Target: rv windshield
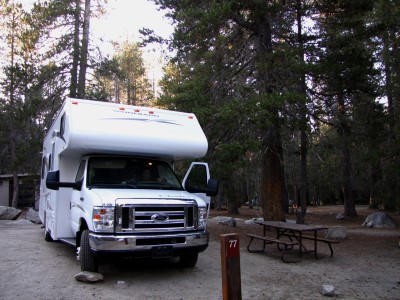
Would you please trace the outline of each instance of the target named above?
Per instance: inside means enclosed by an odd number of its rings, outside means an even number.
[[[90,157],[88,167],[87,186],[93,188],[124,188],[147,189],[166,189],[181,190],[183,189],[175,174],[168,164],[164,162],[150,159],[127,157],[119,157],[99,156],[99,157]]]

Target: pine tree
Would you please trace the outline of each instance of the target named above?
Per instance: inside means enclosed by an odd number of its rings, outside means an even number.
[[[353,112],[356,107],[362,105],[363,101],[374,101],[376,90],[374,59],[371,48],[367,47],[371,34],[368,30],[368,16],[372,10],[372,5],[371,1],[358,0],[360,1],[320,1],[318,22],[320,37],[317,66],[320,73],[314,73],[314,80],[317,85],[315,95],[321,99],[326,105],[325,120],[337,130],[339,147],[341,155],[340,169],[341,177],[341,193],[344,203],[344,211],[346,216],[353,216],[357,215],[355,208],[354,190],[354,173],[352,155],[352,147],[354,140],[354,123]]]

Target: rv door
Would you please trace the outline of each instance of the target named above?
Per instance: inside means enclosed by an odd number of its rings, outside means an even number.
[[[182,184],[186,191],[196,194],[206,202],[209,207],[210,205],[210,196],[215,196],[218,192],[218,182],[214,179],[210,178],[210,173],[209,168],[207,163],[201,162],[192,162],[182,182]]]

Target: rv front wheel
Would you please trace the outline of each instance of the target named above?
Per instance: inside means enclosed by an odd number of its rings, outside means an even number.
[[[80,244],[79,261],[80,259],[81,269],[82,271],[97,272],[98,270],[98,263],[97,259],[90,249],[89,240],[89,232],[88,230],[84,230],[81,235]]]
[[[198,253],[191,253],[193,254],[188,254],[180,256],[179,261],[179,265],[184,268],[191,268],[195,267],[196,264],[198,259]]]

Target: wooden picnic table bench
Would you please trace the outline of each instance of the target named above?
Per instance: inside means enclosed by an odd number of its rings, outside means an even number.
[[[302,239],[311,240],[319,242],[323,242],[327,244],[328,244],[330,251],[330,257],[333,257],[333,249],[331,244],[340,243],[340,241],[317,236],[316,239],[314,236],[310,235],[304,235],[303,233],[302,238]],[[288,236],[290,238],[294,236],[291,234],[285,233],[284,235]]]
[[[264,252],[265,250],[265,245],[268,244],[273,244],[273,243],[277,244],[279,250],[281,250],[281,260],[286,263],[290,261],[284,260],[284,255],[288,249],[292,249],[293,247],[294,246],[299,244],[298,242],[290,241],[286,241],[279,239],[271,238],[264,236],[253,234],[246,234],[246,236],[250,237],[250,240],[248,246],[247,244],[247,249],[249,253]],[[262,240],[263,242],[263,248],[261,249],[254,250],[250,249],[250,247],[254,239]],[[280,249],[279,245],[283,245],[284,246],[282,250]]]
[[[317,260],[318,258],[317,245],[319,241],[328,244],[330,251],[330,257],[333,257],[333,252],[332,243],[339,243],[339,241],[320,237],[317,234],[317,232],[328,229],[326,227],[317,225],[310,225],[290,223],[278,221],[256,221],[255,223],[263,226],[263,235],[247,234],[247,236],[251,238],[247,248],[249,252],[260,252],[265,250],[265,244],[276,243],[279,250],[282,250],[281,258],[285,263],[284,256],[286,250],[291,249],[296,245],[299,245],[299,255],[301,259],[304,249],[304,253],[308,253],[313,252]],[[250,247],[254,239],[264,240],[264,244],[262,250],[251,250]],[[266,236],[266,228],[276,228],[276,238],[270,238]],[[313,240],[313,247],[309,249],[303,244],[303,240]],[[282,238],[286,236],[286,240]],[[280,246],[284,246],[283,250]]]

